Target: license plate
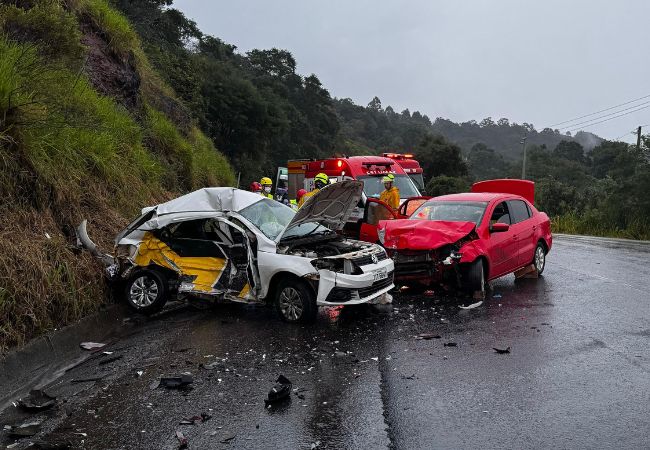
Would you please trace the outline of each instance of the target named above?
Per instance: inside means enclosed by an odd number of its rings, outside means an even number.
[[[385,270],[380,270],[373,273],[374,279],[374,281],[377,281],[382,280],[387,278],[387,271]]]

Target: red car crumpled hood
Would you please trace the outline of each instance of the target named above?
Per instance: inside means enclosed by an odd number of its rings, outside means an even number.
[[[475,227],[474,222],[457,222],[402,219],[404,220],[393,220],[379,221],[378,230],[385,230],[384,241],[384,247],[394,249],[426,250],[435,249],[447,244],[452,244],[465,237],[473,231]]]

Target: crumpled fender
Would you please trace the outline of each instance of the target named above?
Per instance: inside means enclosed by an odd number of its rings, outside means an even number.
[[[462,256],[459,262],[462,263],[470,263],[476,260],[480,256],[484,256],[487,258],[488,253],[485,246],[485,242],[481,239],[477,239],[467,243],[460,248],[459,252]]]
[[[384,234],[383,239],[384,247],[394,249],[425,250],[432,250],[448,244],[452,244],[469,235],[475,228],[474,222],[457,222],[401,219],[403,220],[392,220],[380,221],[378,227],[379,232]]]

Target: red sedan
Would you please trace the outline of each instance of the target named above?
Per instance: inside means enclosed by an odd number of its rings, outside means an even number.
[[[540,275],[544,271],[546,255],[553,245],[549,217],[533,207],[534,183],[524,180],[492,180],[474,184],[472,192],[435,197],[423,203],[406,219],[380,221],[378,229],[379,239],[395,262],[395,282],[420,289],[439,284],[461,287],[470,292],[485,291],[485,282],[514,272],[532,264]]]

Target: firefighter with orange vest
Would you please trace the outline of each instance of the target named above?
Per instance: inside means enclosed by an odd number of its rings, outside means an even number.
[[[400,203],[400,195],[399,190],[394,184],[394,176],[391,172],[382,178],[385,189],[380,195],[380,200],[388,205],[395,210],[399,207]]]
[[[307,199],[319,192],[323,188],[329,184],[329,178],[326,174],[322,173],[318,173],[314,178],[314,184],[315,188],[311,191],[306,193],[300,197],[298,204],[299,209]]]

